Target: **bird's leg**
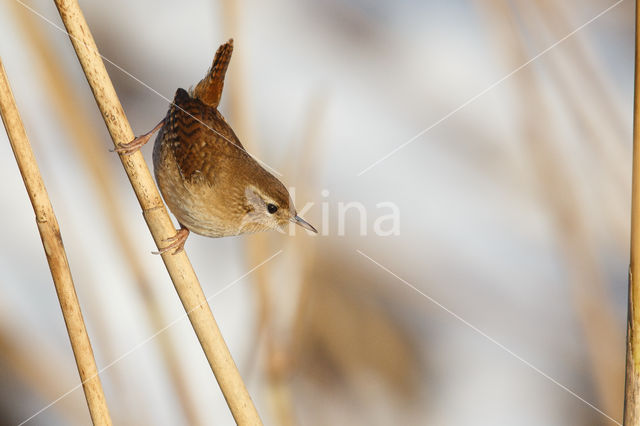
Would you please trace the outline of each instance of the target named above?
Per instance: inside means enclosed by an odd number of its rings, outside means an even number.
[[[184,250],[184,245],[190,233],[188,229],[181,224],[181,228],[177,231],[176,235],[163,241],[170,242],[168,246],[162,248],[158,251],[152,254],[160,255],[169,251],[174,250],[172,254],[174,255],[179,253]]]
[[[140,149],[144,145],[148,142],[152,135],[160,129],[164,124],[165,120],[163,119],[150,131],[142,135],[137,137],[130,142],[121,144],[116,148],[112,151],[125,155],[129,155],[132,154]]]

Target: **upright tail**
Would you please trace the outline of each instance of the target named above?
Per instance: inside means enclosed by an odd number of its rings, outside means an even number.
[[[213,63],[206,76],[198,83],[193,91],[193,97],[197,98],[207,105],[216,108],[219,104],[223,88],[225,75],[228,67],[233,50],[233,38],[219,47],[215,55]]]

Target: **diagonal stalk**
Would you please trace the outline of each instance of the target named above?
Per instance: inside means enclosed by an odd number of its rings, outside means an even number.
[[[173,283],[234,418],[237,423],[243,425],[252,425],[261,424],[260,419],[214,318],[192,266],[185,252],[176,254],[164,253],[162,258]],[[135,138],[105,67],[89,28],[76,0],[54,0],[59,12],[115,146],[129,142]],[[120,158],[142,209],[145,220],[158,248],[162,247],[165,241],[176,234],[176,230],[170,218],[148,168],[140,151]]]
[[[629,299],[627,333],[627,348],[624,416],[624,426],[640,425],[640,279],[640,231],[640,98],[640,75],[639,71],[640,63],[639,47],[640,37],[639,25],[640,21],[640,10],[636,0],[636,28],[635,51],[635,74],[633,146],[632,193],[630,258],[629,275]]]
[[[22,122],[13,97],[2,63],[0,61],[0,111],[5,128],[36,217],[37,224],[61,308],[92,420],[94,425],[112,425],[89,338],[86,329],[66,256],[58,223]]]

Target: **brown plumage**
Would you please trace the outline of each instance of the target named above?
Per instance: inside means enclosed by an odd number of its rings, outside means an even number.
[[[205,77],[197,85],[193,91],[193,96],[197,99],[201,100],[204,104],[214,108],[218,108],[222,93],[226,71],[230,62],[231,57],[233,50],[233,40],[229,40],[228,42],[220,46],[216,52],[212,66]]]
[[[221,237],[273,229],[282,229],[291,221],[315,232],[314,228],[298,216],[285,186],[248,154],[231,128],[217,109],[221,97],[226,71],[234,48],[231,40],[219,48],[209,72],[190,93],[179,88],[164,120],[152,131],[117,149],[121,154],[129,154],[147,142],[154,131],[160,128],[153,150],[154,171],[159,188],[169,208],[179,221],[182,228],[168,247],[162,248],[161,253],[170,250],[180,251],[190,231],[210,237]]]

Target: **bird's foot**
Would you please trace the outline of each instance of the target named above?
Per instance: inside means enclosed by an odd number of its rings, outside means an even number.
[[[170,242],[168,246],[162,248],[158,251],[152,252],[153,254],[160,255],[173,250],[172,255],[178,254],[184,250],[184,245],[188,237],[190,232],[187,228],[182,227],[177,231],[176,235],[163,241]]]
[[[164,124],[164,119],[150,131],[142,135],[137,137],[130,142],[121,144],[116,148],[110,151],[120,154],[125,155],[130,155],[137,151],[149,141],[152,135],[160,129]]]

